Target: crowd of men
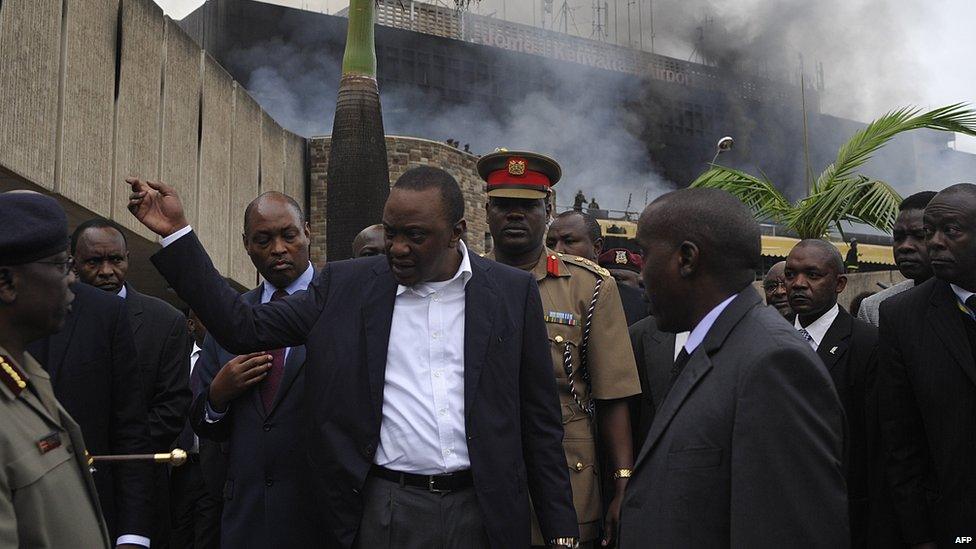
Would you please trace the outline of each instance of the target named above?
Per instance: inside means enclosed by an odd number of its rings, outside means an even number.
[[[452,175],[435,167],[415,167],[396,180],[379,221],[350,242],[355,259],[312,266],[309,225],[297,201],[276,191],[257,196],[245,209],[242,243],[262,282],[242,295],[219,275],[184,216],[178,193],[165,184],[131,179],[130,212],[163,240],[151,261],[189,308],[185,313],[132,287],[125,231],[106,219],[90,219],[68,235],[66,215],[54,199],[31,192],[0,193],[0,215],[9,225],[0,243],[0,547],[494,547],[940,547],[976,537],[976,185],[961,184],[905,198],[893,229],[893,256],[906,281],[862,300],[855,317],[837,302],[848,283],[846,260],[828,240],[802,240],[762,278],[765,302],[752,286],[761,261],[760,228],[747,208],[724,190],[684,189],[661,196],[640,214],[637,239],[641,252],[605,248],[598,221],[578,209],[553,216],[551,194],[562,173],[556,161],[535,153],[500,151],[481,158],[477,167],[487,186],[487,219],[494,247],[484,258],[467,249],[464,197]],[[174,468],[135,459],[92,463],[88,455],[151,455],[175,448],[188,451],[188,463]]]

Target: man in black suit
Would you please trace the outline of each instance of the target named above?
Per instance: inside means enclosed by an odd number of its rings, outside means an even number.
[[[187,367],[191,345],[183,314],[163,300],[139,293],[126,281],[129,263],[129,254],[124,234],[118,226],[107,220],[96,218],[80,224],[72,234],[71,240],[77,273],[81,282],[98,288],[125,300],[136,349],[136,361],[143,385],[143,391],[148,411],[151,448],[152,452],[167,452],[172,448],[184,425],[191,398],[188,382],[189,376]],[[156,490],[155,497],[157,508],[154,540],[157,545],[165,543],[169,529],[168,475],[166,468],[158,467],[156,471]]]
[[[75,299],[61,331],[32,343],[28,349],[49,374],[57,398],[81,427],[88,450],[93,455],[146,453],[150,451],[149,427],[141,381],[135,361],[135,350],[124,301],[85,284],[71,284]],[[152,471],[149,465],[133,463],[105,464],[97,465],[93,477],[111,538],[119,544],[136,542],[147,546],[152,534]]]
[[[935,277],[880,304],[880,334],[881,360],[879,378],[882,432],[886,453],[886,471],[903,541],[917,547],[948,547],[957,543],[957,538],[976,535],[976,421],[976,298],[972,297],[976,291],[976,185],[958,183],[937,194],[925,209],[923,220],[926,248]]]
[[[871,480],[877,477],[881,464],[879,442],[880,428],[874,391],[877,366],[877,330],[873,325],[855,319],[836,302],[847,283],[843,258],[834,244],[818,239],[807,239],[800,242],[792,249],[786,261],[785,277],[790,308],[796,313],[794,327],[822,360],[830,374],[845,411],[847,431],[845,460],[852,547],[876,546],[879,540],[876,536],[869,540],[868,527],[870,514],[869,495],[879,486]]]
[[[177,441],[177,447],[186,450],[188,455],[187,462],[171,471],[170,480],[171,510],[171,525],[170,542],[172,546],[199,549],[217,548],[220,543],[220,524],[224,481],[226,474],[226,457],[221,451],[219,443],[196,437],[189,418]],[[206,327],[193,311],[189,310],[187,314],[187,328],[193,341],[189,362],[190,388],[195,398],[203,391],[200,368],[205,364],[201,359],[206,338]]]
[[[236,356],[221,348],[209,335],[204,341],[195,381],[201,388],[191,407],[190,420],[199,437],[221,443],[226,448],[228,469],[223,491],[225,502],[221,525],[221,543],[223,547],[290,547],[315,546],[321,543],[323,529],[316,522],[315,509],[309,504],[314,498],[309,480],[315,475],[307,458],[304,429],[307,417],[305,401],[305,346],[300,346]],[[264,281],[261,285],[243,295],[244,302],[254,306],[305,290],[315,275],[309,259],[309,227],[298,204],[289,196],[276,192],[267,192],[252,201],[245,211],[243,241],[245,249]],[[249,376],[253,372],[265,372],[258,376]]]
[[[621,518],[620,547],[763,547],[843,547],[849,545],[847,507],[843,473],[843,411],[829,374],[812,350],[776,312],[765,306],[751,284],[761,257],[760,230],[748,209],[730,194],[716,189],[685,189],[666,194],[647,207],[639,219],[638,240],[646,258],[642,275],[659,329],[670,332],[691,331],[676,361],[671,386],[656,413],[629,484]]]
[[[654,418],[655,412],[666,395],[670,385],[671,372],[676,356],[680,351],[688,336],[688,331],[679,334],[664,332],[658,329],[654,316],[648,316],[629,327],[631,342],[638,369],[638,373],[642,392],[639,399],[635,399],[631,406],[632,424],[634,435],[634,447],[638,449],[642,447]]]
[[[322,525],[330,531],[325,545],[372,547],[379,541],[399,547],[523,547],[529,544],[529,491],[545,537],[570,545],[578,532],[562,441],[561,419],[538,289],[530,274],[471,255],[460,239],[465,230],[463,195],[451,175],[436,168],[413,168],[398,179],[384,210],[387,255],[327,264],[305,292],[252,307],[219,276],[186,221],[173,187],[131,179],[130,211],[157,234],[164,235],[164,250],[152,258],[158,269],[207,324],[211,334],[231,352],[243,353],[306,344],[306,391],[311,431],[307,441],[316,474],[313,479]],[[245,377],[264,376],[263,370],[254,367]]]

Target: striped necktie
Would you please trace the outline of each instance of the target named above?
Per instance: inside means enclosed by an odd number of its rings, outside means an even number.
[[[807,330],[803,328],[799,328],[797,331],[805,341],[807,341],[812,348],[816,351],[817,345],[811,334]]]

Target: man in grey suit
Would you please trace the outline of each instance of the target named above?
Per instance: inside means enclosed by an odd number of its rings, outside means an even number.
[[[747,208],[725,191],[710,189],[684,189],[662,196],[646,208],[639,221],[638,240],[645,254],[643,278],[659,328],[667,332],[692,331],[676,361],[669,389],[657,411],[631,477],[621,515],[620,547],[820,547],[832,549],[849,546],[846,490],[842,466],[844,414],[829,374],[815,353],[775,311],[765,306],[751,286],[760,258],[760,230]]]
[[[894,259],[899,271],[907,279],[864,299],[858,310],[857,319],[879,327],[879,311],[881,303],[891,297],[919,285],[932,277],[932,270],[929,264],[923,224],[923,212],[936,193],[932,191],[923,191],[905,198],[899,206],[899,213],[893,226],[892,245]]]

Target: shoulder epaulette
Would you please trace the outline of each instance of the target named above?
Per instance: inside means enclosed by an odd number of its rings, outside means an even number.
[[[582,267],[604,278],[610,278],[611,276],[610,272],[596,263],[588,259],[576,256],[565,254],[558,254],[563,261],[570,264]]]
[[[26,374],[17,367],[10,358],[4,355],[0,355],[0,380],[16,397],[27,387]]]

